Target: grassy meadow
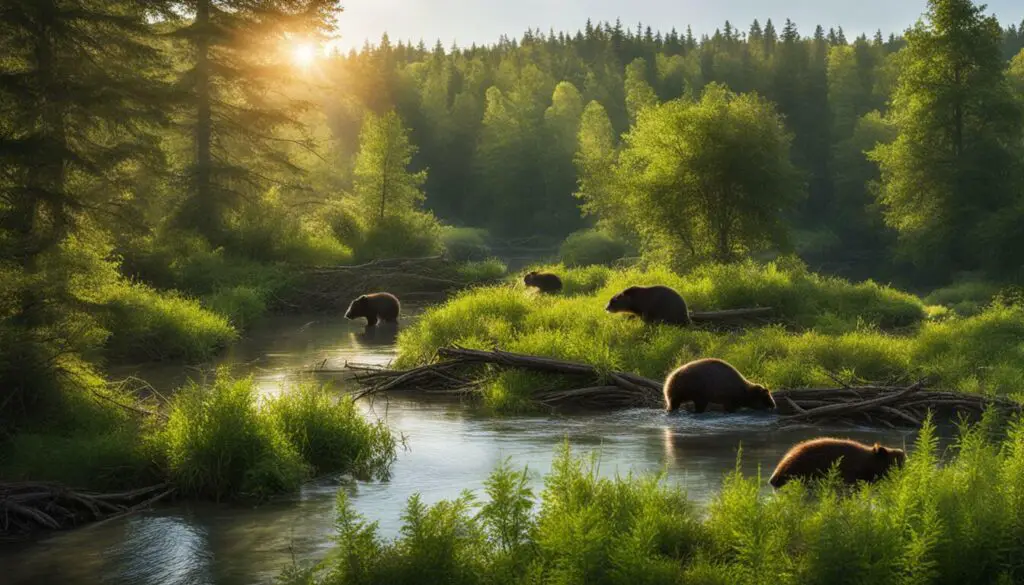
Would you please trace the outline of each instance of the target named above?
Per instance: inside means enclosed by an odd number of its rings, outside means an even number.
[[[597,266],[583,268],[543,267],[562,276],[565,290],[559,295],[542,295],[520,283],[471,289],[426,312],[416,324],[401,333],[399,365],[408,366],[428,361],[439,347],[454,344],[483,349],[493,348],[585,362],[601,368],[629,371],[659,380],[678,365],[699,357],[718,357],[735,364],[747,377],[773,388],[834,387],[833,373],[848,379],[901,382],[927,376],[935,386],[966,392],[988,392],[1006,395],[1020,394],[1024,382],[1024,307],[994,302],[966,317],[944,305],[927,305],[918,297],[871,281],[856,283],[810,273],[800,263],[780,261],[761,266],[753,263],[704,266],[682,275],[660,268],[613,269]],[[678,290],[694,312],[770,305],[777,311],[772,324],[725,332],[703,327],[645,326],[639,319],[604,312],[609,297],[630,285],[666,284]],[[529,408],[531,389],[558,384],[558,379],[532,373],[506,372],[485,389],[485,402],[498,411]]]

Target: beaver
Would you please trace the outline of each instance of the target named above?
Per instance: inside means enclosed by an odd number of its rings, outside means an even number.
[[[872,447],[852,440],[829,438],[825,437],[804,441],[792,447],[780,461],[769,481],[774,488],[780,488],[792,479],[799,478],[808,479],[825,476],[832,465],[838,462],[839,475],[846,484],[854,484],[860,481],[872,483],[882,478],[893,466],[902,467],[905,462],[906,455],[902,449],[888,448],[875,443]]]
[[[560,278],[556,275],[552,273],[542,273],[535,271],[531,271],[524,276],[524,283],[529,287],[537,287],[541,292],[548,293],[552,293],[561,291],[563,286]]]
[[[762,385],[750,382],[734,367],[723,360],[712,358],[707,358],[692,361],[678,368],[667,377],[664,384],[664,394],[667,412],[676,411],[683,402],[692,401],[694,405],[693,413],[701,413],[705,411],[709,403],[721,404],[726,412],[734,412],[741,407],[762,410],[774,409],[776,405],[771,393]]]
[[[400,312],[400,304],[398,299],[392,294],[385,292],[379,292],[360,296],[351,302],[345,315],[346,318],[351,320],[361,317],[366,317],[368,327],[376,325],[378,318],[388,323],[396,323]]]
[[[632,286],[613,296],[606,306],[606,311],[613,313],[625,312],[639,316],[646,323],[651,324],[660,323],[676,325],[690,325],[691,321],[686,303],[676,291],[666,286],[660,285],[646,287],[638,286]]]

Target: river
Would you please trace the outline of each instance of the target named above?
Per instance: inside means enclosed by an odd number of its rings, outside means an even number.
[[[720,486],[724,475],[735,468],[737,447],[742,445],[744,472],[768,476],[778,459],[793,443],[809,437],[830,434],[909,447],[915,437],[912,432],[815,428],[784,430],[770,428],[771,416],[746,413],[669,416],[658,410],[633,410],[600,415],[487,417],[479,415],[468,403],[391,397],[363,407],[370,416],[384,417],[391,428],[405,436],[407,449],[401,451],[388,482],[356,482],[333,478],[310,484],[293,497],[256,507],[203,504],[178,504],[52,536],[35,543],[0,550],[0,584],[244,585],[270,583],[282,568],[294,562],[305,564],[322,556],[331,545],[334,502],[338,488],[347,490],[358,513],[379,522],[382,536],[395,536],[400,526],[400,515],[409,496],[418,492],[426,503],[457,497],[464,488],[481,492],[488,473],[505,458],[532,471],[535,494],[543,490],[542,475],[549,470],[557,448],[567,439],[577,452],[598,451],[602,476],[664,470],[668,481],[682,485],[693,500],[706,503]],[[293,315],[271,318],[226,352],[221,361],[253,374],[264,392],[277,392],[304,370],[319,364],[339,368],[346,362],[386,364],[396,356],[393,340],[366,338],[362,326],[339,317]],[[177,366],[149,366],[121,369],[118,374],[137,374],[162,389],[172,388],[197,372]],[[419,307],[411,306],[408,320],[415,317]]]

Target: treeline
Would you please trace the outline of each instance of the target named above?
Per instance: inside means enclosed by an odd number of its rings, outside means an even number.
[[[1019,179],[1020,108],[1009,102],[1011,82],[1019,98],[1024,77],[1024,23],[1003,28],[969,1],[931,1],[926,21],[903,36],[847,38],[842,27],[799,29],[796,23],[754,22],[744,30],[727,22],[711,36],[606,23],[589,24],[576,33],[528,31],[521,39],[504,38],[493,45],[464,48],[393,43],[387,38],[328,64],[324,73],[330,85],[325,103],[332,128],[341,145],[338,162],[348,161],[357,147],[353,131],[365,111],[398,111],[419,149],[413,166],[428,170],[425,186],[427,206],[447,221],[485,227],[505,238],[548,234],[560,237],[589,223],[579,214],[573,192],[600,190],[629,191],[611,173],[619,151],[629,148],[622,138],[635,125],[642,110],[679,99],[698,100],[706,87],[721,84],[734,94],[755,93],[769,102],[761,115],[779,114],[790,144],[782,146],[798,172],[788,181],[779,219],[785,228],[771,237],[780,247],[787,232],[803,257],[817,265],[860,276],[886,277],[911,273],[918,281],[943,282],[957,272],[983,270],[998,277],[1016,276],[1012,258],[994,259],[989,253],[1008,245],[997,238],[1013,236],[999,222],[1015,223],[1009,208],[1022,197]],[[703,241],[699,226],[686,225],[671,237],[677,242],[685,231]],[[650,215],[634,220],[629,232],[653,220]],[[868,155],[879,144],[894,146]],[[989,182],[1012,174],[1014,181]],[[676,218],[690,213],[680,204]],[[750,184],[752,199],[763,196]],[[926,222],[914,213],[938,218]]]

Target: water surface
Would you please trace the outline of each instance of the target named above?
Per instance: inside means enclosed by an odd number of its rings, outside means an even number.
[[[598,452],[602,476],[664,470],[668,481],[682,486],[695,501],[706,503],[720,487],[724,475],[735,468],[738,448],[742,444],[742,470],[768,476],[781,455],[796,441],[826,433],[903,447],[913,442],[913,432],[816,428],[780,430],[772,427],[770,415],[710,413],[700,417],[647,410],[565,416],[485,417],[461,402],[392,397],[364,405],[368,415],[385,418],[390,427],[408,440],[387,482],[357,482],[331,477],[308,485],[297,495],[255,508],[206,504],[179,504],[49,537],[41,542],[0,550],[0,584],[34,584],[233,585],[271,583],[280,570],[292,562],[307,563],[321,557],[330,545],[336,490],[347,489],[356,511],[379,523],[381,534],[394,537],[400,526],[400,516],[408,497],[418,492],[427,504],[458,496],[464,488],[481,492],[488,473],[508,457],[516,467],[529,466],[536,494],[543,490],[542,474],[547,472],[559,446],[567,439],[576,450]],[[269,320],[232,348],[220,362],[252,373],[264,392],[278,392],[313,366],[339,369],[347,362],[386,364],[396,356],[393,339],[367,337],[359,324],[319,315],[279,317]],[[137,374],[164,391],[198,372],[175,367],[138,366],[119,370],[119,375]]]

